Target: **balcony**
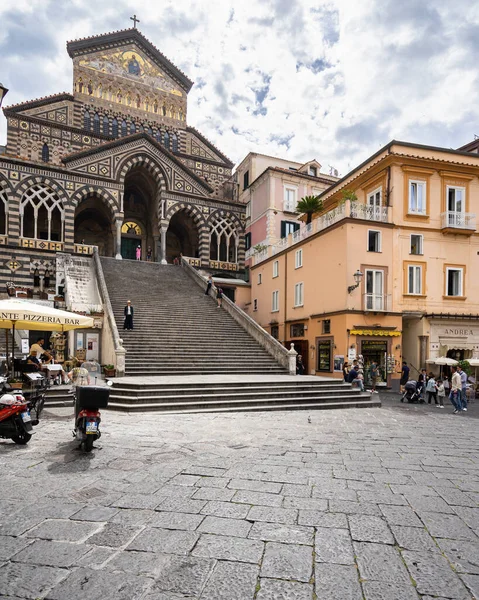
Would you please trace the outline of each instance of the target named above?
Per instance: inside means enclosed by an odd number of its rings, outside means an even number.
[[[365,293],[363,296],[363,311],[382,312],[390,310],[391,300],[391,295],[378,294]]]
[[[462,233],[468,235],[472,235],[476,230],[476,215],[472,213],[459,212],[453,211],[446,211],[441,214],[441,227],[444,233]]]
[[[361,219],[370,221],[381,222],[388,222],[388,210],[386,206],[373,206],[373,205],[358,203],[360,202],[351,201],[350,216],[352,218]]]

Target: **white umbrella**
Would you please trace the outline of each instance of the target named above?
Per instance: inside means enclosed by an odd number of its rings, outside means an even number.
[[[65,331],[82,328],[88,328],[93,327],[94,322],[92,318],[66,311],[55,309],[51,307],[17,299],[0,300],[0,329],[12,329],[14,337],[15,328],[31,330],[50,331]],[[14,352],[12,348],[12,363],[14,356]]]
[[[443,365],[454,366],[458,364],[458,361],[447,357],[440,357],[436,359],[435,360],[435,364],[438,365]]]
[[[478,367],[479,365],[479,359],[466,359],[470,366],[474,367]]]

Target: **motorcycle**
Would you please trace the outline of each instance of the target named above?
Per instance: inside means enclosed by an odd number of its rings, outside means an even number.
[[[75,427],[73,431],[73,437],[80,442],[80,448],[89,453],[93,448],[93,443],[101,437],[100,427],[101,417],[100,408],[107,408],[110,391],[109,387],[103,386],[98,386],[87,385],[74,387],[73,392],[75,412]],[[108,381],[106,386],[111,386],[112,382]]]
[[[4,381],[1,382],[3,394],[0,398],[0,438],[7,439],[12,439],[16,444],[23,445],[27,444],[30,440],[33,434],[33,426],[38,425],[40,417],[44,404],[45,391],[39,388],[27,401],[22,393],[14,390]]]

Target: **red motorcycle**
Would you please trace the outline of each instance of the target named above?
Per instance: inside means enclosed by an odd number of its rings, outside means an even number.
[[[24,445],[30,441],[33,433],[33,426],[38,425],[41,412],[43,410],[46,386],[36,389],[27,401],[22,393],[17,392],[8,384],[3,380],[2,387],[3,394],[0,398],[0,438],[11,439],[17,444]]]
[[[93,442],[101,437],[100,427],[101,417],[100,408],[107,408],[110,390],[109,387],[101,386],[85,386],[78,386],[73,390],[75,411],[75,428],[72,435],[80,442],[80,447],[86,452],[90,452],[93,448]],[[111,386],[111,381],[106,384]]]

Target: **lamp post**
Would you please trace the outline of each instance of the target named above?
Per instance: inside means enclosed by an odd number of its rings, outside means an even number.
[[[3,100],[9,90],[5,87],[4,87],[2,83],[0,83],[0,108]]]
[[[349,295],[353,291],[359,286],[363,276],[363,273],[358,269],[354,274],[353,276],[356,283],[355,284],[348,287],[348,291]]]

